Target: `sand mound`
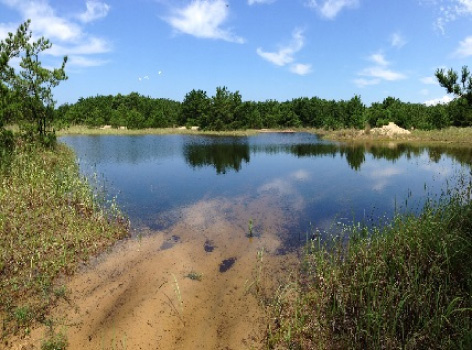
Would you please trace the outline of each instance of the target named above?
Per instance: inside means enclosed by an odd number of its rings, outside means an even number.
[[[380,128],[374,128],[370,130],[370,132],[375,134],[387,136],[403,135],[407,135],[411,133],[411,132],[407,130],[400,127],[394,123],[393,122],[389,122],[389,124],[384,126]]]

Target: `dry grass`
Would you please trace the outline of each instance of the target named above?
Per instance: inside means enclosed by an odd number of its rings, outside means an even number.
[[[365,132],[362,130],[348,129],[329,131],[331,130],[309,129],[307,131],[317,134],[328,140],[341,141],[363,142],[370,141],[377,141],[381,142],[386,141],[390,142],[393,141],[417,143],[447,143],[468,144],[472,144],[472,127],[464,128],[451,127],[446,129],[425,131],[423,130],[412,130],[411,134],[407,135],[402,134],[389,137],[389,136]]]
[[[75,126],[72,126],[66,129],[57,131],[57,136],[74,135],[158,135],[173,134],[196,135],[223,136],[248,136],[257,134],[259,132],[255,130],[216,131],[206,131],[192,130],[184,128],[171,128],[149,129],[124,129],[110,128],[106,129],[98,128],[91,128],[84,126],[79,125]]]

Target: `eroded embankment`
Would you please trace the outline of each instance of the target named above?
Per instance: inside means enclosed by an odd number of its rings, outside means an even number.
[[[279,256],[275,254],[281,243],[280,238],[286,218],[274,199],[268,196],[262,196],[250,201],[246,198],[231,201],[220,199],[199,202],[182,210],[180,221],[166,231],[152,232],[143,232],[145,236],[119,243],[111,253],[101,256],[96,262],[73,277],[67,284],[70,302],[64,302],[52,312],[58,324],[63,324],[69,343],[69,349],[234,349],[259,348],[264,334],[265,314],[254,292],[257,283],[272,283],[277,286],[277,277],[291,268],[295,257],[290,255]],[[38,346],[45,330],[38,329],[32,332],[32,338],[22,342]],[[249,221],[254,222],[254,237],[248,238]],[[256,271],[262,257],[263,276],[258,276]]]

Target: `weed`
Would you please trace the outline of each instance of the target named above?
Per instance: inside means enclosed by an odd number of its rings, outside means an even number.
[[[80,177],[78,167],[75,163],[73,152],[61,144],[53,149],[27,143],[17,138],[8,168],[0,170],[0,273],[2,277],[0,281],[0,314],[3,321],[3,337],[20,329],[27,330],[31,322],[44,319],[44,315],[58,297],[65,297],[66,291],[65,287],[53,288],[57,275],[74,273],[79,262],[87,260],[90,254],[98,253],[118,239],[128,234],[127,227],[118,211],[112,212],[102,206],[87,182]],[[29,305],[27,308],[17,305]]]
[[[203,275],[204,274],[200,273],[194,271],[192,271],[185,276],[185,277],[189,278],[189,279],[197,281],[201,281],[203,277]]]
[[[248,225],[248,237],[253,237],[253,221],[254,220],[250,219]]]
[[[54,295],[58,298],[66,298],[67,290],[67,289],[65,285],[62,285],[54,289]]]
[[[13,313],[15,321],[16,321],[19,326],[27,326],[33,317],[33,313],[31,307],[27,306],[22,306],[14,309]]]
[[[63,350],[67,349],[67,345],[68,345],[67,339],[64,333],[58,332],[60,333],[55,333],[51,335],[46,339],[43,340],[41,344],[41,350]]]
[[[467,184],[448,200],[434,204],[431,200],[418,217],[406,214],[396,216],[391,225],[373,228],[367,232],[365,227],[354,226],[349,229],[349,241],[337,236],[325,242],[318,238],[308,242],[298,273],[276,293],[276,297],[268,301],[269,317],[267,329],[267,348],[293,348],[406,349],[426,348],[443,349],[466,349],[472,347],[472,262],[470,258],[472,254],[472,205]]]

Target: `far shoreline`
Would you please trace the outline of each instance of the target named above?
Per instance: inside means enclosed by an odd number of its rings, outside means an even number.
[[[192,135],[221,136],[251,136],[263,133],[289,133],[306,132],[318,135],[324,140],[352,143],[364,143],[369,142],[381,143],[385,142],[443,144],[453,144],[472,145],[472,127],[458,128],[460,127],[453,127],[437,130],[412,130],[410,134],[400,134],[389,136],[370,133],[363,130],[351,129],[330,130],[309,128],[269,129],[255,129],[224,131],[204,131],[179,127],[180,128],[136,129],[110,128],[91,128],[86,126],[79,125],[56,131],[57,136],[88,135],[169,135],[173,134]]]

